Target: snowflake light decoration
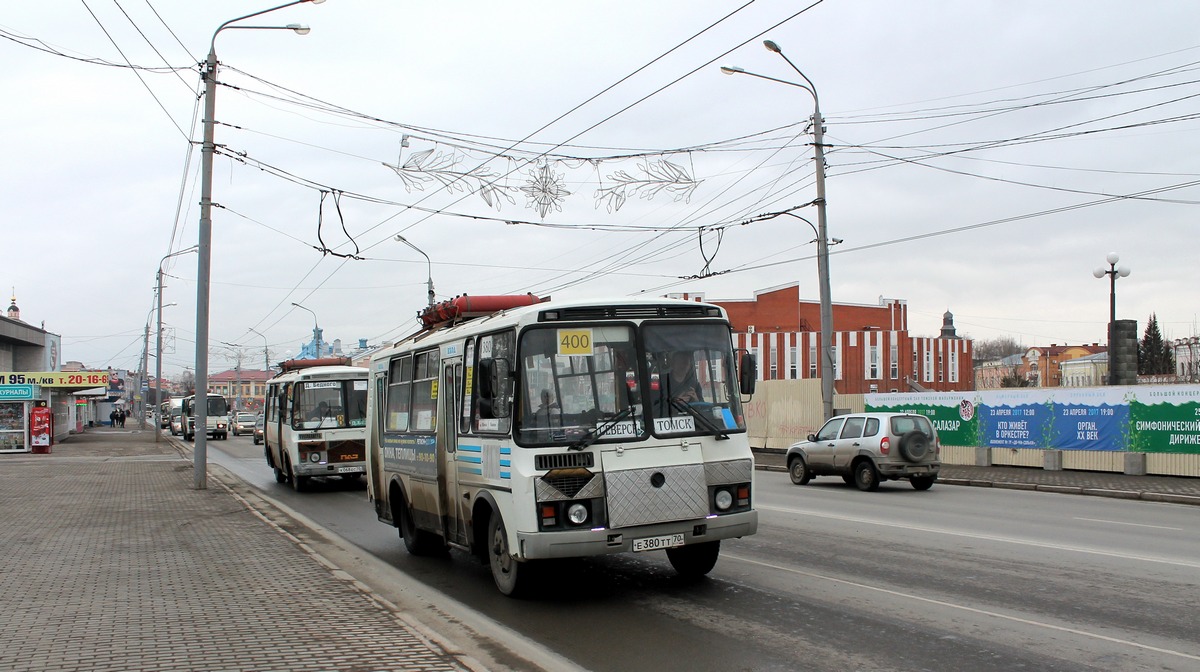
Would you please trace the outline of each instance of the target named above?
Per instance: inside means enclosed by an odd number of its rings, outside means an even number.
[[[562,212],[562,201],[572,193],[564,188],[563,174],[555,174],[548,163],[543,163],[537,170],[528,172],[529,178],[521,189],[527,196],[527,207],[536,210],[542,219],[552,210]]]

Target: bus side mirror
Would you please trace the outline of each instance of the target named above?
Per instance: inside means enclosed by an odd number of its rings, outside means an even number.
[[[750,353],[745,351],[741,351],[739,362],[739,384],[742,395],[752,395],[755,390],[757,378],[757,372],[756,361]]]
[[[480,395],[484,417],[497,418],[504,418],[509,417],[510,413],[508,394],[511,376],[509,362],[506,358],[485,358],[480,360]]]

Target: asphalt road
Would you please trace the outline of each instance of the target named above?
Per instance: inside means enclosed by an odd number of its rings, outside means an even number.
[[[210,460],[232,470],[256,490],[338,534],[377,564],[365,582],[390,599],[425,599],[430,615],[444,615],[447,627],[465,616],[445,605],[454,604],[479,616],[474,627],[493,622],[520,634],[508,636],[545,653],[545,659],[529,660],[529,668],[558,669],[569,663],[591,670],[1177,670],[1200,670],[1200,522],[1194,507],[1036,492],[937,485],[922,493],[901,482],[885,484],[877,493],[863,493],[830,478],[797,488],[780,472],[757,473],[758,535],[724,543],[720,562],[708,579],[692,583],[677,579],[662,553],[614,556],[557,563],[543,568],[542,590],[531,600],[513,600],[497,594],[486,568],[457,551],[444,560],[409,557],[393,529],[375,520],[362,483],[318,482],[313,492],[297,493],[276,482],[249,436],[208,443]]]

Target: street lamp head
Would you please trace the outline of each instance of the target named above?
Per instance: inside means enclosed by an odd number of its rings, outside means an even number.
[[[299,35],[307,35],[311,30],[308,26],[299,24],[289,24],[285,27],[293,31]]]
[[[720,69],[722,73],[728,75],[732,75],[738,73],[743,73],[746,71],[742,68],[737,66],[726,65],[722,65]]]
[[[1093,274],[1096,279],[1102,278],[1106,275],[1107,271],[1101,267],[1098,267],[1093,270]]]
[[[772,52],[777,53],[782,53],[781,49],[776,43],[771,40],[764,40],[763,44],[765,48]]]
[[[1121,277],[1126,277],[1130,275],[1131,269],[1123,266],[1116,269],[1117,274]]]
[[[1119,255],[1114,252],[1110,252],[1106,257],[1106,261],[1111,265],[1115,265],[1119,260]]]

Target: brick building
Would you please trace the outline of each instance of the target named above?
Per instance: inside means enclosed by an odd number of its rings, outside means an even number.
[[[912,336],[908,331],[907,304],[904,300],[880,298],[878,305],[833,303],[834,386],[839,394],[919,390],[954,391],[973,389],[972,362],[972,341],[956,336],[952,315],[946,312],[941,333],[935,337]],[[800,299],[798,282],[758,291],[751,299],[712,300],[697,294],[674,294],[674,298],[707,301],[725,308],[734,327],[734,346],[754,353],[758,362],[760,380],[819,378],[820,302]]]
[[[264,408],[264,402],[266,395],[266,381],[273,376],[274,372],[259,370],[240,369],[242,370],[229,370],[210,375],[208,381],[210,391],[226,397],[235,410],[258,412]]]

